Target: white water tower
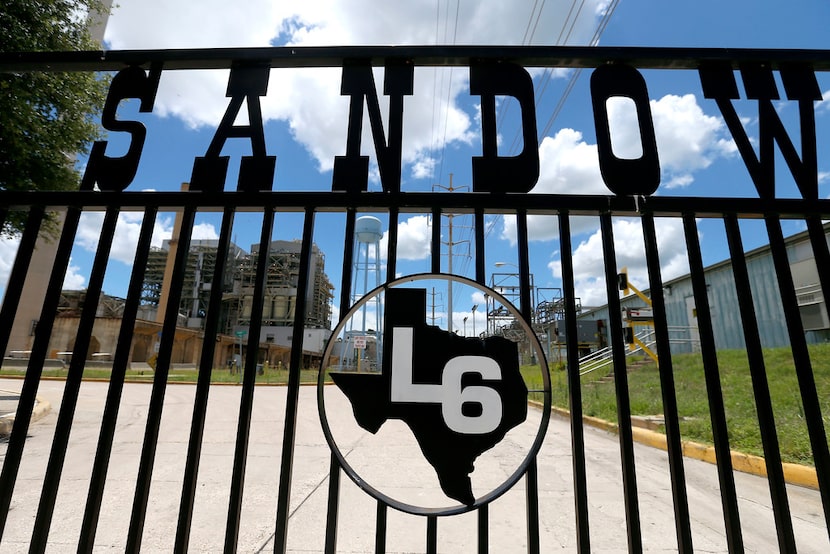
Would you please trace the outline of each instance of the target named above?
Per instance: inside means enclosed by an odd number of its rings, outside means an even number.
[[[354,315],[347,325],[344,343],[344,360],[354,359],[355,370],[380,371],[381,365],[381,309],[379,294],[367,302]],[[352,273],[351,305],[355,304],[369,292],[381,285],[380,241],[382,236],[382,222],[374,216],[360,216],[355,223],[355,231]],[[348,355],[352,352],[356,353],[354,358]],[[358,368],[357,359],[363,363]],[[366,337],[361,339],[356,337]]]

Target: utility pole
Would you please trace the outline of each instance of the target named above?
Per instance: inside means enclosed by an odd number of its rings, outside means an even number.
[[[436,305],[436,296],[441,294],[439,291],[437,294],[433,286],[430,293],[431,299],[431,312],[432,314],[430,318],[431,320],[431,325],[436,325],[436,319],[435,313]]]
[[[469,243],[468,240],[454,242],[453,238],[454,218],[455,214],[450,213],[445,215],[448,219],[448,241],[441,244],[447,244],[448,260],[447,272],[451,275],[453,274],[453,267],[454,247],[456,244]],[[453,333],[453,298],[452,291],[454,281],[448,283],[448,314],[447,331]],[[453,185],[453,174],[449,173],[449,186],[445,187],[439,184],[433,185],[433,190],[438,189],[442,189],[451,192],[458,190],[469,190],[467,186],[455,188]]]

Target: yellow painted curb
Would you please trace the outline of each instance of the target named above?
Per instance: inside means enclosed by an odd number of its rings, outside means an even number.
[[[784,478],[787,483],[801,486],[818,490],[817,474],[815,468],[791,463],[782,463]],[[765,460],[760,457],[731,450],[732,465],[734,470],[765,477],[767,474]],[[681,445],[684,456],[714,464],[716,463],[716,455],[714,447],[690,441],[682,441]],[[665,435],[651,430],[633,427],[632,432],[633,440],[645,445],[667,451],[667,440]],[[589,416],[583,416],[584,424],[613,433],[619,432],[617,424]],[[570,417],[569,411],[561,408],[551,407],[552,413],[568,418]]]

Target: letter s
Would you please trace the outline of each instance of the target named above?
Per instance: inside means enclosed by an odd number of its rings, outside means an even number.
[[[119,103],[125,99],[132,98],[141,99],[139,111],[144,112],[152,111],[161,71],[161,67],[152,67],[148,76],[140,67],[132,66],[120,71],[112,80],[102,114],[102,126],[109,131],[118,132],[126,132],[132,135],[128,151],[124,156],[114,158],[106,156],[107,141],[97,141],[93,144],[81,186],[81,190],[92,190],[96,182],[101,190],[120,192],[127,188],[135,176],[146,136],[146,129],[143,124],[137,121],[122,121],[115,118]]]

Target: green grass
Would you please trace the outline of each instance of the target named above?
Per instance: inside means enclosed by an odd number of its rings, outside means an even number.
[[[764,350],[764,358],[782,461],[812,465],[813,459],[796,372],[790,350],[786,348]],[[718,351],[718,362],[730,447],[744,453],[763,456],[763,452],[748,361],[745,351]],[[673,372],[682,440],[712,444],[711,419],[701,354],[685,354],[672,357]],[[628,385],[632,415],[658,415],[663,413],[662,394],[658,369],[654,363],[634,364],[629,359]],[[610,366],[581,377],[582,407],[585,414],[617,423],[616,388],[613,379],[602,379],[612,371]],[[830,344],[810,345],[810,356],[825,429],[830,425]],[[555,369],[551,371],[553,405],[568,408],[568,389],[566,372]]]

